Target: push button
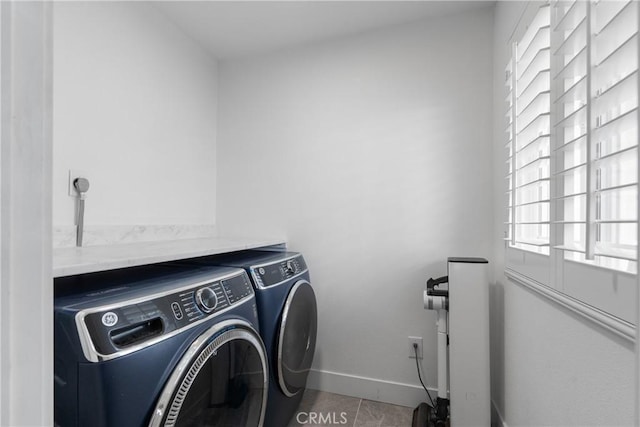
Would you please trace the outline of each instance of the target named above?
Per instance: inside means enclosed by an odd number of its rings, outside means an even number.
[[[183,314],[180,306],[177,302],[173,302],[171,305],[172,310],[174,315],[177,320],[181,320],[183,318]]]

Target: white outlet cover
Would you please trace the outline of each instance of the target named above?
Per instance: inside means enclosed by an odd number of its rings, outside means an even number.
[[[418,345],[418,349],[417,354],[418,352],[418,358],[421,359],[423,358],[423,338],[421,337],[410,336],[408,337],[409,343],[409,358],[415,358],[415,351],[412,344],[417,343]]]

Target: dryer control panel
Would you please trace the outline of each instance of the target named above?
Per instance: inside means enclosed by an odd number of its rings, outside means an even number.
[[[251,271],[256,283],[260,287],[268,287],[277,285],[295,277],[307,271],[307,265],[302,255],[299,254],[291,258],[268,264],[253,266],[251,267]]]
[[[235,273],[213,280],[206,281],[169,291],[105,306],[80,311],[76,317],[76,323],[85,355],[91,361],[106,360],[135,351],[172,336],[184,329],[226,311],[234,305],[242,303],[255,294],[246,272],[239,270]]]

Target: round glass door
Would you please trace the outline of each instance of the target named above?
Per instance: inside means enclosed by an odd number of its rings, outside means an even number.
[[[314,356],[317,331],[317,308],[315,294],[308,281],[299,281],[294,285],[287,298],[283,311],[278,340],[278,378],[280,387],[284,394],[290,397],[305,389],[307,378]]]
[[[220,334],[220,327],[214,326],[194,343],[178,365],[165,387],[152,418],[150,426],[182,427],[201,426],[249,427],[262,426],[266,404],[268,373],[264,347],[260,339],[254,331],[241,328],[228,329]],[[208,332],[213,330],[213,334],[205,338]]]

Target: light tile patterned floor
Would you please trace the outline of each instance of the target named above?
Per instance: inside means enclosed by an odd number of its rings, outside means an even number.
[[[411,427],[413,408],[405,407],[319,391],[307,389],[299,408],[288,427],[311,426],[336,426],[359,427]]]

